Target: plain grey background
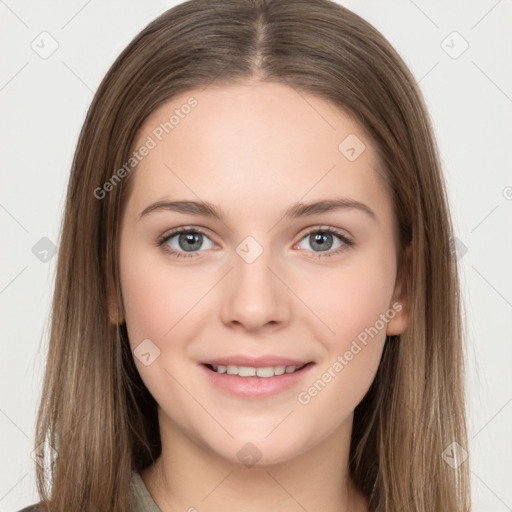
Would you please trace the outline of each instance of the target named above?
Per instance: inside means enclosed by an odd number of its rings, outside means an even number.
[[[52,256],[52,244],[57,245],[67,182],[78,134],[93,94],[110,65],[132,38],[157,15],[180,2],[159,0],[144,1],[98,0],[48,1],[0,0],[0,35],[3,51],[0,58],[1,156],[0,220],[2,229],[0,289],[1,326],[0,467],[0,511],[12,511],[37,501],[32,453],[35,420],[43,373],[46,342],[43,329],[47,325],[56,258]],[[511,235],[512,191],[511,155],[512,139],[512,2],[508,0],[449,1],[389,0],[340,1],[378,28],[400,53],[413,72],[426,99],[433,120],[451,200],[466,312],[470,446],[466,447],[470,454],[475,511],[512,511],[512,441],[512,342],[512,239]]]

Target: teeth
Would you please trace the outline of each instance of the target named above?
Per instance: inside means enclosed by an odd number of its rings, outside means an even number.
[[[218,373],[226,373],[229,375],[237,375],[241,377],[250,377],[254,376],[266,378],[284,374],[285,373],[292,373],[296,371],[297,367],[295,366],[286,366],[264,367],[259,368],[230,365],[219,365],[217,366],[212,366],[214,371]]]

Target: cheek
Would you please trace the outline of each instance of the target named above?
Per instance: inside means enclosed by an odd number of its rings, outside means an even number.
[[[171,267],[162,262],[162,258],[156,258],[143,254],[138,254],[135,250],[129,258],[124,258],[121,270],[121,282],[127,325],[131,343],[133,347],[144,339],[149,338],[161,343],[172,336],[186,316],[195,308],[204,292],[204,285],[200,285],[201,281],[193,272],[181,271]]]
[[[197,315],[201,313],[201,298],[205,292],[205,286],[199,286],[200,279],[195,279],[191,273],[176,270],[146,253],[139,253],[135,250],[130,252],[130,258],[122,259],[121,274],[121,283],[128,336],[137,369],[145,385],[159,404],[168,404],[170,409],[181,410],[187,406],[188,395],[184,395],[174,376],[181,382],[186,382],[181,374],[188,336],[194,336],[193,329],[198,326]],[[149,352],[149,356],[145,361],[142,355]]]
[[[217,274],[210,269],[195,267],[184,268],[168,265],[163,257],[147,251],[138,251],[134,244],[133,250],[125,250],[130,256],[121,259],[121,269],[120,273],[126,324],[131,348],[134,354],[134,360],[141,377],[152,394],[159,403],[167,403],[172,395],[176,404],[180,402],[180,389],[173,379],[174,374],[182,382],[196,363],[190,359],[190,366],[183,365],[187,358],[187,346],[201,330],[212,306],[212,298],[208,293],[218,279]],[[138,353],[151,353],[151,363],[146,365]]]
[[[304,384],[297,394],[297,401],[304,417],[323,418],[323,430],[326,434],[344,423],[364,397],[374,380],[381,358],[386,338],[386,324],[379,317],[385,311],[383,298],[374,296],[371,288],[367,289],[357,288],[350,294],[338,299],[336,308],[331,306],[331,314],[326,316],[335,334],[323,334],[322,341],[326,354],[314,376]],[[314,425],[310,436],[315,437]]]
[[[386,312],[389,308],[394,288],[394,277],[395,271],[392,258],[384,258],[380,252],[380,258],[367,258],[342,265],[336,269],[324,269],[320,272],[310,272],[308,277],[304,280],[299,292],[311,311],[318,320],[318,335],[330,349],[343,350],[360,334],[373,327]],[[385,338],[385,328],[380,321],[377,325],[380,336]]]
[[[299,397],[299,403],[305,404],[315,402],[319,415],[324,408],[336,403],[334,421],[340,420],[343,413],[354,409],[363,397],[374,379],[381,357],[386,338],[386,325],[395,315],[395,311],[390,305],[394,287],[395,266],[392,251],[387,258],[385,252],[380,251],[352,264],[342,265],[334,272],[332,268],[323,274],[319,272],[305,281],[300,293],[317,318],[310,316],[308,321],[310,326],[314,325],[315,335],[322,343],[325,355],[314,382],[307,383],[308,387],[303,389],[303,400]]]
[[[383,323],[381,315],[385,314],[389,307],[389,302],[393,291],[392,286],[375,267],[371,269],[364,269],[359,272],[353,272],[345,278],[340,280],[340,289],[343,290],[332,304],[330,313],[333,320],[333,329],[336,333],[335,337],[338,352],[349,350],[353,341],[357,340],[364,344],[371,339],[377,342],[386,340],[386,323]],[[365,350],[359,359],[369,357],[373,351],[369,345],[369,350]]]

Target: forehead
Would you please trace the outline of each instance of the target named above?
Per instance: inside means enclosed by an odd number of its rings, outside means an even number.
[[[158,108],[146,119],[134,143],[135,150],[145,145],[152,146],[139,163],[133,177],[131,201],[141,208],[148,202],[175,194],[222,204],[228,199],[238,198],[240,207],[269,208],[278,200],[287,205],[301,200],[350,195],[358,200],[390,208],[384,181],[377,170],[380,164],[373,146],[361,126],[352,117],[330,102],[279,83],[258,82],[244,85],[216,85],[183,93]]]

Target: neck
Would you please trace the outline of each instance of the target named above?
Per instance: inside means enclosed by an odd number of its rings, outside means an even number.
[[[159,417],[162,446],[162,454],[155,463],[142,471],[142,479],[162,512],[180,511],[207,511],[222,510],[226,512],[245,510],[256,512],[272,510],[289,511],[300,510],[330,512],[367,512],[369,503],[350,478],[348,466],[352,417],[347,420],[334,435],[307,451],[291,459],[276,464],[246,466],[223,457],[202,444],[191,439],[159,409]]]

